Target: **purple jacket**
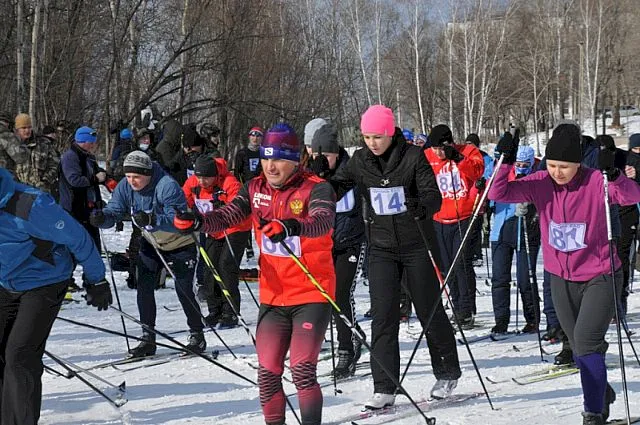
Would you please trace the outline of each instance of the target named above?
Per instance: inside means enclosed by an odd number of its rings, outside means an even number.
[[[487,195],[491,200],[509,203],[529,202],[534,204],[539,212],[544,265],[545,270],[566,280],[582,282],[604,274],[610,274],[610,265],[604,195],[603,175],[597,170],[581,167],[571,182],[562,186],[556,184],[546,171],[541,171],[509,183],[507,179],[510,167],[502,164]],[[611,204],[630,205],[640,202],[640,185],[622,175],[609,184],[609,196]],[[620,267],[621,263],[614,250],[615,270]]]

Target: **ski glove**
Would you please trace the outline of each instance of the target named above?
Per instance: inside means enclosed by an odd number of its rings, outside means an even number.
[[[88,305],[92,306],[97,307],[99,311],[107,310],[109,306],[113,301],[112,295],[109,284],[104,278],[102,280],[94,284],[88,285],[86,289],[86,300]]]
[[[93,210],[90,215],[89,220],[90,224],[95,227],[99,227],[101,226],[105,223],[106,219],[104,214],[102,210]]]
[[[519,142],[519,129],[516,129],[513,137],[510,132],[505,132],[501,139],[499,141],[496,148],[496,152],[500,154],[504,155],[503,164],[515,164],[516,158]]]
[[[481,192],[485,190],[486,184],[486,179],[483,177],[482,177],[476,181],[475,186],[477,190]]]
[[[173,223],[176,228],[180,233],[187,234],[194,232],[198,232],[201,228],[203,224],[202,216],[198,213],[194,211],[187,211],[183,212],[177,212],[174,218]]]
[[[301,231],[301,224],[295,219],[285,219],[281,220],[276,219],[269,221],[261,220],[262,225],[260,229],[272,242],[277,243],[284,241],[288,236],[299,236]]]
[[[519,217],[523,217],[527,215],[528,211],[528,203],[517,203],[515,207],[515,216]]]
[[[460,153],[455,147],[453,144],[444,144],[443,146],[444,154],[446,159],[449,160],[453,161],[457,163],[464,159],[464,158]]]
[[[132,217],[138,227],[143,228],[154,225],[156,221],[156,215],[152,212],[148,212],[141,211],[134,213]]]
[[[330,170],[330,166],[327,157],[322,154],[322,150],[320,146],[318,153],[316,157],[309,161],[309,167],[313,173],[320,177],[325,178],[329,174]]]
[[[601,147],[598,156],[598,167],[602,172],[606,172],[608,176],[610,181],[615,181],[620,174],[620,170],[616,169],[614,164],[615,162],[615,150],[610,149],[605,147]]]

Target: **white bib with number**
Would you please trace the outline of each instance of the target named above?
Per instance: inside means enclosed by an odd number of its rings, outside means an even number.
[[[249,158],[249,167],[250,171],[255,172],[259,163],[260,159],[258,158]]]
[[[194,175],[195,171],[192,169],[187,169],[186,172],[187,178],[188,178]]]
[[[586,223],[563,223],[559,224],[551,221],[549,225],[549,242],[552,247],[561,252],[570,252],[586,248],[587,246],[584,241],[586,230]]]
[[[275,243],[270,240],[266,235],[262,234],[261,254],[266,255],[270,255],[280,257],[289,257],[289,253],[287,251],[282,245],[281,243]],[[301,248],[301,242],[299,236],[290,236],[284,240],[284,242],[298,258],[302,255]]]
[[[405,195],[403,186],[397,187],[382,188],[370,187],[370,194],[372,206],[376,215],[394,215],[406,212],[407,208],[405,204]]]
[[[342,213],[352,211],[355,206],[355,201],[354,190],[352,189],[347,192],[336,204],[336,213]]]
[[[213,206],[210,199],[195,199],[195,205],[201,214],[205,214],[212,211],[213,210]]]

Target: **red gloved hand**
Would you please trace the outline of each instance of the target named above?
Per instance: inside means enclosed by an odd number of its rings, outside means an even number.
[[[113,192],[115,189],[118,183],[115,179],[109,178],[105,183],[105,185],[109,191],[109,192]]]
[[[275,219],[265,223],[265,220],[260,220],[263,224],[260,229],[272,242],[277,243],[284,241],[288,236],[298,236],[300,233],[300,223],[294,219],[281,220]]]
[[[199,231],[203,224],[202,219],[199,213],[193,212],[188,211],[186,212],[176,212],[173,222],[174,226],[181,233],[186,234]]]

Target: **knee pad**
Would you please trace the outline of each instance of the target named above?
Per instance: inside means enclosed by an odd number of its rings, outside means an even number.
[[[281,376],[274,373],[268,370],[260,365],[258,373],[258,381],[260,392],[260,402],[262,407],[269,402],[276,394],[282,391],[282,385]]]
[[[293,382],[297,390],[301,390],[310,388],[317,384],[316,371],[316,364],[311,362],[303,362],[298,364],[291,368],[292,374]]]

